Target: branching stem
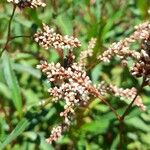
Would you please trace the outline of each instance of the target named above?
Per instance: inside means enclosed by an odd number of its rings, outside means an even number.
[[[116,116],[117,120],[120,120],[120,117],[118,113],[117,112],[108,101],[103,98],[104,97],[99,96],[98,98],[103,102],[111,109],[115,116]]]
[[[123,114],[122,115],[121,117],[120,115],[119,124],[119,128],[120,138],[119,149],[121,150],[123,146],[124,142],[123,127],[123,122],[126,116],[128,115],[131,108],[136,99],[140,92],[143,88],[146,80],[146,77],[143,77],[143,79],[142,83],[137,92],[135,96],[131,102],[125,110]]]
[[[32,36],[30,35],[18,35],[20,36],[16,36],[10,37],[10,40],[13,40],[17,38],[32,38]]]
[[[8,25],[7,39],[5,44],[4,47],[0,53],[0,57],[1,57],[3,53],[7,48],[9,42],[11,38],[11,28],[12,20],[14,16],[17,6],[15,5],[13,5],[13,10],[11,15],[10,18]]]

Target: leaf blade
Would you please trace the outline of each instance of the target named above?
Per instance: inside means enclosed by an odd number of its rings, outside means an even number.
[[[21,117],[23,113],[22,106],[22,101],[20,88],[16,77],[14,71],[13,71],[11,62],[9,56],[7,52],[4,52],[2,57],[3,61],[3,68],[5,79],[11,93],[12,100],[14,104],[14,105],[18,112],[20,117]]]
[[[29,123],[29,121],[27,119],[23,118],[18,124],[15,128],[10,134],[11,135],[8,135],[6,139],[2,142],[0,144],[0,149],[4,149],[5,147],[6,146],[16,138],[28,127]]]

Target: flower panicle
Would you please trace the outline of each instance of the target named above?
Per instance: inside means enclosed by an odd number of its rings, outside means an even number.
[[[55,32],[54,33],[54,29],[49,27],[48,25],[43,24],[43,26],[42,30],[36,32],[34,36],[35,41],[43,48],[45,49],[49,49],[50,47],[54,47],[53,48],[62,50],[65,49],[72,49],[78,47],[82,46],[81,45],[80,41],[76,38],[72,37],[74,36],[69,36],[67,35],[63,36]]]
[[[53,83],[54,86],[48,89],[49,94],[53,97],[53,101],[56,102],[63,99],[65,101],[64,110],[60,113],[60,117],[62,117],[64,121],[63,120],[64,124],[62,124],[67,126],[65,129],[69,127],[75,115],[75,109],[78,107],[87,105],[90,99],[90,96],[93,95],[97,92],[96,89],[94,94],[94,91],[92,88],[91,81],[84,70],[83,69],[78,63],[74,63],[70,66],[66,68],[60,65],[62,64],[58,63],[56,64],[52,63],[49,63],[49,64],[45,61],[41,61],[41,64],[36,66],[45,74],[46,74],[48,81]],[[59,128],[54,128],[52,133],[46,142],[50,143],[58,139],[62,133],[61,127],[59,125]]]
[[[138,106],[140,109],[145,110],[146,108],[142,101],[141,97],[137,95],[137,91],[134,87],[130,88],[123,89],[111,84],[107,84],[103,81],[97,86],[93,86],[91,81],[85,70],[85,61],[87,57],[92,56],[92,49],[95,47],[96,40],[92,38],[86,51],[84,51],[80,54],[80,58],[76,64],[72,49],[76,47],[80,47],[81,45],[78,39],[73,37],[67,36],[63,36],[54,32],[54,30],[47,25],[43,24],[43,29],[35,33],[34,37],[36,42],[41,46],[46,49],[52,47],[56,49],[64,50],[65,49],[69,49],[68,53],[62,66],[60,63],[52,63],[54,62],[49,63],[46,61],[41,61],[37,68],[39,69],[46,75],[48,82],[52,83],[50,88],[48,90],[49,94],[54,98],[51,99],[55,102],[64,101],[64,107],[63,111],[58,115],[63,119],[63,123],[58,126],[53,128],[50,136],[46,141],[50,143],[57,140],[71,125],[75,116],[75,110],[80,107],[88,105],[92,96],[97,97],[105,96],[106,94],[110,94],[121,98],[122,99],[127,99],[133,101],[135,97],[134,105]],[[144,71],[144,75],[150,75],[149,66],[150,49],[149,48],[150,43],[148,38],[150,28],[149,23],[144,23],[135,27],[135,31],[132,35],[117,43],[115,43],[98,58],[101,60],[106,61],[110,61],[111,57],[115,55],[119,56],[122,60],[126,60],[127,57],[133,57],[136,61],[134,68],[130,71],[132,71],[133,75],[137,75],[136,71],[140,71],[141,67],[138,63],[142,63],[142,67],[145,66],[142,73],[138,72],[138,76],[143,76]],[[139,39],[144,41],[141,52],[137,52],[129,50],[129,44]],[[138,66],[140,68],[135,68]]]
[[[100,55],[98,57],[99,60],[102,61],[106,62],[110,62],[110,60],[113,56],[117,56],[123,60],[126,60],[128,56],[129,57],[136,59],[134,60],[139,60],[141,57],[141,53],[136,51],[130,50],[130,44],[140,40],[147,40],[149,38],[150,32],[150,24],[149,22],[145,22],[137,26],[135,26],[135,31],[128,37],[118,42],[114,43],[105,51]]]
[[[91,40],[89,42],[87,49],[81,52],[79,57],[79,61],[78,61],[80,65],[85,66],[86,64],[86,59],[87,57],[91,57],[93,54],[93,50],[95,46],[96,42],[96,38],[91,38]]]
[[[10,2],[16,5],[21,9],[23,9],[27,7],[34,8],[40,7],[44,7],[47,5],[41,0],[7,0],[7,2]]]
[[[50,144],[54,141],[56,141],[61,137],[63,132],[65,131],[68,126],[65,124],[61,124],[59,125],[55,127],[54,126],[51,132],[51,136],[50,134],[49,138],[46,139],[46,142]]]
[[[146,84],[149,85],[150,85],[150,36],[149,34],[149,38],[143,41],[141,49],[141,57],[138,61],[137,60],[131,68],[131,74],[136,77],[142,77],[146,78]]]
[[[103,81],[97,86],[98,91],[99,89],[100,94],[104,96],[108,94],[111,94],[117,97],[120,97],[120,99],[124,100],[126,100],[124,99],[133,100],[137,93],[137,92],[136,88],[132,87],[133,88],[127,88],[125,89],[117,87],[116,85],[108,84]],[[136,100],[134,101],[134,105],[138,106],[140,109],[145,110],[146,110],[146,106],[142,103],[142,100],[140,96],[137,96]]]

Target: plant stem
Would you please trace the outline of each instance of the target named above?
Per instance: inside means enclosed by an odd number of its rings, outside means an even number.
[[[6,49],[11,38],[10,35],[11,37],[11,26],[13,17],[15,13],[15,11],[17,7],[16,5],[13,5],[13,10],[11,15],[10,18],[9,22],[8,27],[7,39],[5,44],[4,47],[0,53],[0,57],[1,57],[3,53]]]
[[[124,112],[122,116],[120,117],[119,122],[119,126],[120,138],[119,149],[121,150],[123,146],[124,142],[123,126],[123,122],[126,116],[128,115],[131,108],[137,97],[144,86],[146,79],[146,77],[143,77],[143,79],[142,83],[137,92],[135,96]]]
[[[118,121],[119,119],[120,121],[120,117],[117,112],[108,101],[103,98],[104,97],[99,96],[98,98],[103,102],[112,110],[115,115]]]
[[[10,37],[10,40],[13,40],[17,38],[31,38],[33,36],[29,35],[18,35],[20,36],[16,36]]]
[[[119,131],[120,135],[120,143],[118,149],[119,147],[119,150],[123,149],[124,138],[123,131],[123,120],[120,119],[119,122],[119,129],[120,133]]]
[[[87,88],[90,93],[92,93],[92,95],[98,98],[108,106],[112,111],[115,115],[118,121],[119,119],[120,121],[120,117],[117,112],[107,100],[105,100],[105,98],[101,96],[100,92],[93,86],[90,86]],[[77,81],[78,83],[78,80]]]
[[[128,106],[123,114],[120,119],[123,120],[124,120],[124,119],[127,115],[129,112],[129,111],[136,99],[143,87],[145,83],[146,79],[144,76],[143,79],[141,86],[140,85],[139,89],[136,94],[132,101]]]

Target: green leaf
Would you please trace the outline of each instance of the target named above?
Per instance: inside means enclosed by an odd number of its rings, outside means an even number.
[[[55,20],[56,26],[57,24],[60,28],[61,26],[61,30],[63,34],[71,34],[72,32],[72,27],[73,29],[71,22],[68,18],[63,15],[61,15]]]
[[[114,150],[117,149],[117,146],[119,142],[119,133],[113,140],[112,144],[110,148],[110,150]]]
[[[27,119],[23,118],[18,124],[15,128],[10,134],[11,135],[8,135],[6,139],[0,143],[0,148],[1,150],[5,148],[5,146],[6,146],[15,139],[21,134],[22,134],[23,131],[28,127],[29,123],[29,121]]]
[[[26,72],[39,79],[41,76],[41,75],[40,71],[36,69],[26,65],[14,63],[13,66],[14,69],[21,72]]]
[[[103,118],[99,119],[95,121],[93,121],[89,123],[87,123],[82,126],[81,126],[80,130],[83,132],[92,132],[94,134],[99,134],[104,133],[107,129],[109,124],[109,120],[106,118]]]
[[[2,57],[3,61],[3,67],[5,79],[11,93],[11,97],[15,107],[16,108],[18,112],[20,117],[21,117],[23,113],[22,104],[21,92],[19,87],[17,79],[14,72],[12,68],[12,66],[9,56],[7,52],[4,52]]]
[[[133,117],[135,118],[131,118],[127,120],[125,120],[126,124],[130,125],[136,128],[146,132],[150,132],[150,129],[148,125],[138,117]]]
[[[11,98],[11,96],[10,92],[8,88],[5,84],[0,82],[0,91],[2,94],[4,96],[9,99]]]

